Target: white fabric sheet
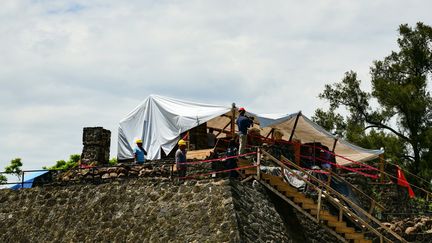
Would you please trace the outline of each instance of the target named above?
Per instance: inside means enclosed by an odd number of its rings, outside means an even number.
[[[161,148],[167,155],[174,147],[179,139],[180,134],[223,114],[227,113],[232,109],[228,106],[223,106],[204,104],[186,101],[155,95],[151,95],[131,112],[127,116],[126,118],[120,121],[118,145],[118,159],[129,159],[134,158],[133,149],[135,145],[135,140],[139,138],[143,140],[143,147],[148,152],[147,159],[152,160],[161,158]]]
[[[229,125],[232,114],[230,106],[224,106],[205,104],[186,101],[155,95],[151,95],[131,112],[127,116],[126,118],[120,121],[118,145],[118,159],[130,159],[134,157],[133,152],[135,139],[139,138],[143,140],[143,146],[148,153],[147,159],[153,160],[161,158],[161,148],[167,155],[175,146],[181,133],[185,132],[203,123],[208,122],[209,127],[230,129]],[[370,150],[359,147],[336,137],[300,113],[299,120],[294,132],[293,138],[301,140],[302,143],[315,142],[320,142],[331,150],[336,139],[335,153],[355,161],[367,161],[376,158],[385,151],[381,150]],[[296,118],[299,113],[290,114],[286,115],[282,114],[256,114],[248,111],[248,115],[256,117],[254,127],[259,128],[263,136],[266,136],[273,128],[277,129],[283,133],[283,139],[288,140],[294,127]],[[337,157],[337,163],[343,165],[352,164],[348,161]],[[236,118],[238,115],[238,111],[236,111]]]

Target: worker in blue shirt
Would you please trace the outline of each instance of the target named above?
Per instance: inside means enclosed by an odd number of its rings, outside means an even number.
[[[239,154],[243,154],[245,151],[246,146],[247,142],[247,129],[253,125],[253,116],[252,118],[245,116],[245,112],[246,112],[244,108],[239,108],[239,116],[236,123],[237,123],[238,128],[239,132]]]
[[[135,158],[135,162],[138,164],[144,164],[145,160],[145,157],[147,154],[146,150],[142,147],[143,144],[141,139],[137,139],[135,142],[137,146],[135,147],[134,152]]]

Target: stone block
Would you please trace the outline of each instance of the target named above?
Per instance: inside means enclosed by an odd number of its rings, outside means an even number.
[[[104,129],[101,127],[85,127],[83,130],[83,145],[91,145],[108,146],[109,148],[110,142],[111,131]]]
[[[87,165],[91,164],[100,165],[108,164],[110,153],[110,136],[111,132],[101,127],[85,127],[83,130],[83,143],[84,147],[81,156],[81,163]]]

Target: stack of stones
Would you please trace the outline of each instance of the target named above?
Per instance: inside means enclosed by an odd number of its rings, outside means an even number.
[[[81,163],[87,165],[101,165],[108,164],[110,152],[110,140],[111,132],[101,127],[85,127],[83,130],[83,143],[84,147],[81,156]]]

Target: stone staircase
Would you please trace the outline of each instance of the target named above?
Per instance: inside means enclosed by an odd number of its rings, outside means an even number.
[[[346,222],[333,215],[327,210],[319,209],[319,217],[317,217],[319,207],[317,202],[312,199],[307,197],[296,189],[285,182],[283,180],[281,177],[271,175],[263,173],[261,175],[262,181],[263,181],[276,190],[285,197],[293,202],[301,208],[305,212],[309,214],[313,217],[318,219],[325,224],[328,228],[332,230],[345,239],[345,242],[364,243],[372,243],[372,240],[366,239],[364,234],[356,232],[355,228],[347,226]]]
[[[308,185],[309,189],[319,194],[318,199],[314,200],[290,185],[280,176],[272,175],[261,170],[260,162],[262,158],[280,168],[281,171],[287,170],[294,174],[293,168],[306,173],[308,173],[299,166],[283,157],[284,162],[277,159],[267,152],[258,150],[258,154],[254,162],[247,159],[238,159],[238,167],[248,166],[255,164],[258,168],[248,168],[239,171],[245,181],[254,178],[297,210],[319,225],[342,242],[354,243],[373,242],[373,240],[366,237],[372,237],[379,242],[402,242],[406,243],[407,241],[384,225],[369,213],[330,187],[328,183],[323,182],[313,176],[309,176],[308,179],[297,177]],[[338,215],[334,215],[322,207],[324,200],[339,209]],[[357,229],[348,225],[346,219],[357,226]],[[377,230],[378,227],[385,231],[386,236]],[[387,238],[390,235],[394,240]],[[358,212],[363,216],[358,216]],[[261,153],[264,155],[261,159]]]

